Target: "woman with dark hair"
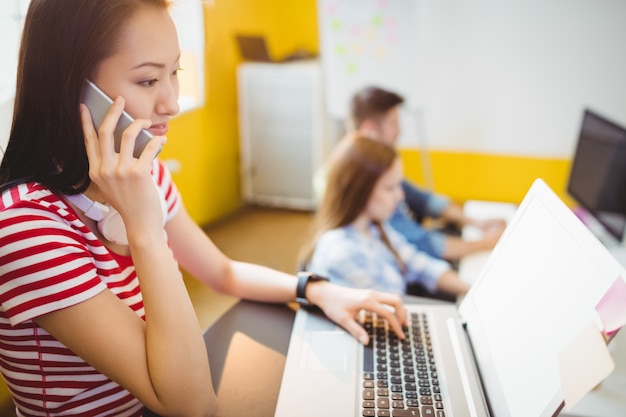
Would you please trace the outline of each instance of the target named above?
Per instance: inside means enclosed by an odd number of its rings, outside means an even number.
[[[373,289],[405,295],[407,284],[420,283],[432,293],[440,291],[454,296],[465,294],[469,288],[468,284],[462,281],[448,263],[419,251],[388,224],[389,219],[404,196],[401,185],[403,176],[401,161],[394,148],[378,140],[356,133],[343,138],[334,150],[330,158],[326,190],[320,207],[314,219],[313,236],[303,255],[303,264],[312,272],[329,277],[331,281],[344,286]]]
[[[305,298],[366,344],[367,332],[354,320],[361,309],[372,310],[385,317],[401,337],[404,312],[399,297],[381,292],[349,290],[303,274],[299,278],[263,267],[229,260],[190,218],[168,170],[156,156],[165,142],[169,119],[178,112],[178,72],[180,51],[175,27],[168,13],[168,0],[32,0],[27,14],[20,51],[14,117],[8,145],[0,170],[0,370],[11,392],[19,416],[142,416],[144,406],[163,416],[210,416],[218,409],[202,334],[178,266],[217,291],[242,298],[279,303]],[[95,130],[90,111],[80,100],[87,78],[114,100],[101,126]],[[136,119],[123,133],[116,152],[113,132],[124,109]],[[138,158],[133,156],[136,138],[144,128],[154,135]]]

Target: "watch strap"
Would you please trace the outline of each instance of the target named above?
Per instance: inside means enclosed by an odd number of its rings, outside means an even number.
[[[307,306],[311,304],[306,297],[306,291],[307,285],[311,282],[325,281],[329,281],[329,279],[325,277],[320,276],[310,272],[302,271],[297,273],[298,280],[296,290],[296,301],[302,305],[306,305]]]

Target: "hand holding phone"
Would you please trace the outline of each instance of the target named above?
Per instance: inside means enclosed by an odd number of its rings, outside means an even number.
[[[81,102],[87,106],[90,112],[96,131],[101,125],[114,101],[92,82],[88,80],[86,80],[82,95]],[[122,135],[125,129],[129,127],[134,120],[126,111],[123,111],[114,131],[114,143],[115,151],[119,153]],[[140,133],[136,139],[133,154],[134,158],[139,158],[144,149],[153,136],[149,131],[142,129]]]

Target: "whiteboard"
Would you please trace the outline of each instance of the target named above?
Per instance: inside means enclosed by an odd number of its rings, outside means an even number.
[[[353,94],[362,87],[373,84],[396,92],[404,97],[410,107],[418,106],[417,23],[416,0],[317,0],[320,40],[320,53],[323,71],[326,107],[327,113],[333,118],[344,119],[348,113],[350,100]]]

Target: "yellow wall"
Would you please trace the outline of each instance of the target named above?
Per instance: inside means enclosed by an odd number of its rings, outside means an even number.
[[[571,161],[564,159],[528,157],[445,151],[431,151],[429,155],[432,172],[434,190],[449,196],[454,200],[460,202],[471,199],[500,201],[520,203],[535,178],[541,178],[568,204],[572,203],[566,192],[566,186]],[[401,150],[406,177],[418,184],[425,185],[420,152],[413,150]]]
[[[225,1],[215,1],[213,6],[205,5],[206,46],[206,105],[201,109],[182,115],[171,122],[168,142],[160,156],[164,159],[174,159],[180,162],[181,170],[173,175],[191,215],[198,224],[207,224],[238,209],[242,203],[240,195],[239,153],[237,106],[236,67],[241,61],[234,37],[235,33],[262,34],[267,37],[270,52],[276,57],[281,57],[298,48],[304,48],[317,53],[317,24],[315,0],[286,1],[282,0],[229,0]]]

